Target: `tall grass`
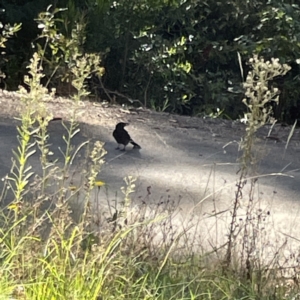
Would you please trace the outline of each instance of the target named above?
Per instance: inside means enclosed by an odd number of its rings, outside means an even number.
[[[257,129],[268,122],[271,111],[268,107],[269,101],[276,101],[277,89],[269,89],[268,84],[273,77],[285,74],[289,68],[276,61],[266,62],[255,56],[250,61],[252,68],[245,83],[245,96],[247,128],[242,144],[241,169],[237,182],[236,196],[232,208],[225,253],[218,249],[223,259],[214,261],[210,266],[205,262],[210,253],[196,252],[193,243],[202,242],[189,239],[190,225],[174,226],[177,206],[170,201],[161,201],[149,210],[144,202],[134,211],[131,204],[131,196],[135,188],[135,180],[132,176],[125,177],[125,185],[122,189],[124,200],[117,209],[110,207],[111,216],[99,222],[93,210],[92,195],[93,190],[102,188],[104,183],[98,177],[105,158],[104,144],[98,140],[92,145],[88,140],[77,147],[73,146],[73,138],[80,130],[77,121],[77,108],[88,95],[86,88],[87,78],[101,69],[99,56],[92,54],[82,54],[77,40],[67,44],[72,46],[72,50],[60,47],[63,55],[69,54],[66,67],[72,90],[72,98],[76,105],[68,124],[63,123],[66,132],[64,136],[65,148],[62,162],[51,160],[51,153],[48,142],[49,137],[48,126],[52,116],[48,114],[43,101],[54,95],[55,91],[49,92],[43,83],[45,59],[43,55],[48,47],[55,50],[58,46],[54,14],[61,10],[51,13],[49,8],[47,12],[39,16],[38,22],[46,42],[33,56],[28,67],[28,75],[24,79],[25,88],[19,90],[20,98],[25,104],[26,109],[21,113],[18,129],[18,147],[14,152],[11,172],[5,179],[1,200],[0,257],[0,298],[7,299],[168,299],[295,299],[299,289],[294,285],[279,284],[275,263],[266,264],[254,255],[263,246],[262,227],[269,213],[256,207],[254,188],[257,178],[254,167],[258,161],[254,158],[255,134]],[[72,165],[80,149],[88,152],[86,168],[79,171]],[[35,173],[28,159],[34,155],[40,158],[41,173]],[[82,201],[79,218],[75,218],[71,208],[75,199]],[[81,179],[79,186],[70,183],[70,178],[76,170]],[[246,199],[243,194],[246,181],[250,181],[250,191]],[[246,214],[242,223],[238,220],[241,210]],[[53,70],[63,68],[62,59],[59,63]],[[98,209],[104,209],[100,202]],[[53,53],[53,63],[57,59]]]
[[[259,206],[259,201],[255,201],[254,188],[259,177],[256,175],[256,169],[259,163],[258,153],[255,148],[256,144],[256,133],[258,129],[272,121],[272,102],[278,103],[279,95],[278,89],[268,86],[270,81],[277,76],[283,76],[290,70],[290,66],[280,64],[277,58],[267,61],[255,55],[254,57],[249,60],[252,70],[250,70],[247,76],[246,81],[243,85],[245,90],[245,97],[243,101],[247,109],[243,119],[246,125],[246,132],[244,137],[241,142],[240,147],[242,154],[240,161],[241,166],[239,178],[237,182],[237,188],[232,211],[232,220],[229,229],[229,234],[226,258],[226,267],[230,266],[232,253],[237,233],[240,229],[237,221],[238,211],[241,210],[246,214],[245,221],[243,225],[243,234],[249,242],[243,242],[242,260],[243,268],[247,269],[247,276],[251,277],[252,268],[250,260],[251,253],[255,251],[257,235],[255,234],[251,236],[251,232],[253,233],[261,230],[257,226],[262,225],[252,223],[254,213],[256,215],[255,210],[258,209],[257,213],[260,219],[265,219],[260,215],[267,214],[267,212],[262,212]],[[247,181],[250,182],[249,197],[244,198],[243,191]]]

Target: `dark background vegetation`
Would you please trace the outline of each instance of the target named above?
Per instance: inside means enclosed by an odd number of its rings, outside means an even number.
[[[232,0],[226,1],[204,0],[119,0],[115,1],[109,0],[33,0],[2,0],[0,7],[6,10],[0,14],[0,21],[4,24],[22,23],[22,28],[15,37],[9,40],[4,54],[1,58],[0,67],[7,77],[0,83],[2,88],[14,90],[22,83],[28,62],[32,54],[36,49],[32,46],[40,33],[35,20],[40,12],[45,11],[51,3],[53,9],[57,7],[69,9],[58,13],[60,32],[67,36],[71,34],[71,28],[83,21],[86,23],[86,39],[83,46],[85,52],[95,52],[100,54],[105,72],[101,83],[99,78],[91,78],[90,86],[91,91],[97,98],[108,99],[106,91],[117,92],[116,100],[120,103],[128,103],[128,99],[138,99],[143,105],[159,110],[191,115],[215,114],[219,108],[222,112],[221,116],[233,119],[241,116],[245,108],[241,102],[243,95],[241,87],[242,80],[237,53],[241,55],[245,76],[248,67],[246,62],[255,52],[266,59],[279,58],[280,62],[289,64],[293,69],[283,78],[278,78],[274,83],[281,91],[279,104],[275,110],[275,118],[290,123],[300,117],[299,65],[296,60],[300,58],[300,7],[298,1],[284,0]],[[63,90],[57,92],[64,94]],[[55,81],[50,84],[55,86]]]

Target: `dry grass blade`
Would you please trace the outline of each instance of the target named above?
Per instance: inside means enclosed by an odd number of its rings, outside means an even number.
[[[240,70],[242,82],[244,81],[244,76],[242,63],[241,56],[239,52],[237,52],[238,59]]]
[[[287,140],[285,147],[285,151],[287,150],[289,143],[293,135],[297,124],[297,120],[296,119],[291,129],[288,137]]]

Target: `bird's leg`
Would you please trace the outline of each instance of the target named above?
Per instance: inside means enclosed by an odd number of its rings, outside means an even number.
[[[117,148],[114,149],[119,150],[120,149],[120,145],[119,143]]]
[[[125,146],[126,148],[125,144],[123,149],[121,149],[121,151],[125,151]]]

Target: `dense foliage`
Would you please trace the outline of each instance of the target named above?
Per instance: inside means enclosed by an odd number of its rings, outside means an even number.
[[[276,109],[276,117],[282,120],[291,121],[300,117],[299,76],[299,67],[296,60],[300,57],[300,7],[296,0],[230,0],[226,1],[206,0],[135,0],[131,1],[93,0],[82,1],[76,0],[60,0],[59,7],[68,9],[57,14],[60,19],[57,26],[61,33],[68,37],[72,36],[72,28],[83,24],[85,38],[82,43],[83,51],[101,53],[105,74],[101,80],[96,76],[90,80],[91,91],[102,99],[113,100],[115,95],[118,102],[127,104],[129,99],[137,99],[144,105],[156,109],[192,115],[207,114],[214,114],[218,111],[231,118],[235,118],[242,114],[243,105],[240,101],[243,97],[241,72],[238,57],[238,52],[245,63],[254,52],[268,59],[274,57],[279,58],[281,62],[291,65],[292,69],[284,78],[279,78],[273,83],[281,89],[280,102]],[[22,30],[7,45],[7,50],[4,56],[5,66],[1,68],[7,75],[5,82],[6,88],[13,89],[21,83],[29,58],[33,51],[32,43],[42,43],[42,39],[36,39],[41,34],[35,20],[40,12],[45,11],[51,3],[51,11],[58,5],[57,1],[44,0],[40,1],[2,0],[2,6],[6,11],[0,15],[2,23],[22,23]],[[55,77],[51,77],[51,85],[58,86]],[[249,71],[247,64],[243,63],[244,75]]]

